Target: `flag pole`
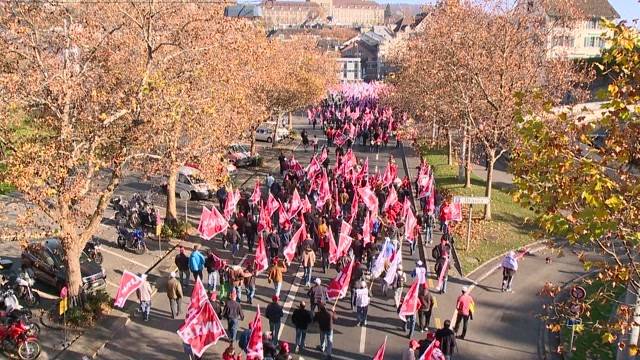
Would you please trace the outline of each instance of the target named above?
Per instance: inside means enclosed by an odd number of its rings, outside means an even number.
[[[335,309],[340,298],[339,296],[337,297],[336,298],[336,299],[333,305],[332,310],[333,311],[335,312]]]

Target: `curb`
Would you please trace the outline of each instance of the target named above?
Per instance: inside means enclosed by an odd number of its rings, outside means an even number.
[[[482,268],[495,261],[507,255],[507,253],[513,250],[509,250],[494,257],[486,261],[475,268],[467,274],[466,278],[469,279],[471,276]],[[523,247],[531,247],[551,241],[550,239],[543,239],[545,240],[540,240],[527,244],[523,245]],[[529,252],[531,252],[530,249]]]

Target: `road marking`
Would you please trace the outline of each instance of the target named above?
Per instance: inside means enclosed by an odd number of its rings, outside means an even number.
[[[359,353],[364,353],[365,349],[366,335],[366,326],[362,326],[361,328],[360,341]]]
[[[301,263],[295,277],[288,294],[287,295],[287,300],[283,308],[284,315],[282,320],[282,324],[286,324],[287,318],[289,314],[297,293],[298,289],[298,283],[297,279],[302,279],[303,275],[303,267]],[[278,339],[282,338],[282,333],[285,327],[286,326],[281,326],[278,335]]]
[[[112,255],[125,260],[133,264],[141,267],[147,269],[149,266],[136,261],[126,257],[113,251],[109,250],[104,247],[101,247],[101,251]]]
[[[119,285],[112,282],[108,280],[106,280],[107,285],[114,286],[112,287],[118,288],[119,286]]]
[[[438,317],[436,317],[435,320],[435,324],[437,329],[440,329],[441,327],[441,319]]]

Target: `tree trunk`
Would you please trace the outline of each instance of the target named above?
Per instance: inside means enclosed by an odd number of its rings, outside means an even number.
[[[489,203],[485,207],[484,220],[491,220],[492,216],[491,211],[491,206],[492,184],[493,174],[495,162],[496,161],[495,156],[495,151],[496,150],[492,149],[488,151],[488,157],[489,165],[488,163],[486,182],[485,193],[485,197],[489,197]]]
[[[431,143],[431,147],[435,147],[434,146],[436,142],[436,129],[437,127],[435,118],[434,117],[432,124],[432,130]]]
[[[465,188],[471,188],[472,161],[471,157],[472,153],[471,148],[472,150],[472,138],[469,133],[467,135],[468,139],[467,150],[465,165]]]
[[[293,129],[292,114],[292,112],[289,112],[288,115],[288,129],[290,133]]]
[[[82,290],[82,279],[80,263],[81,246],[76,246],[77,239],[71,242],[75,244],[64,249],[66,255],[65,262],[67,277],[67,284],[61,284],[67,286],[69,299],[68,306],[71,307],[81,306]]]
[[[446,131],[447,132],[448,146],[447,144],[448,152],[448,165],[451,166],[453,165],[453,143],[451,131],[448,127]]]
[[[275,124],[273,130],[272,148],[275,148],[277,143],[277,132],[280,119],[280,115],[277,115],[275,120]]]
[[[167,197],[166,218],[167,223],[177,222],[177,215],[176,192],[176,185],[178,174],[178,168],[174,169],[176,170],[171,170],[167,182]]]

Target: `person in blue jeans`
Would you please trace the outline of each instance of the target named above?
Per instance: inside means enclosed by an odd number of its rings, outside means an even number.
[[[295,343],[295,347],[294,352],[298,353],[300,351],[305,349],[305,342],[307,330],[309,326],[313,320],[313,314],[306,309],[306,303],[303,301],[301,301],[299,307],[293,311],[292,318],[292,322],[296,328]]]
[[[275,294],[272,298],[272,302],[267,306],[265,312],[265,316],[269,321],[270,330],[272,334],[272,340],[275,346],[278,344],[282,318],[284,314],[282,306],[278,303],[279,299]]]
[[[196,243],[193,247],[193,250],[189,257],[189,267],[194,276],[194,281],[197,281],[198,278],[203,279],[203,271],[205,264],[206,259],[204,255],[199,251],[200,245]]]
[[[228,335],[231,342],[235,341],[237,334],[239,321],[244,320],[244,315],[240,304],[236,301],[237,297],[235,291],[231,291],[230,298],[225,305],[222,316],[228,320]]]
[[[317,348],[324,353],[327,359],[330,359],[332,355],[333,339],[333,326],[334,322],[337,318],[335,314],[332,310],[327,310],[324,303],[318,304],[318,311],[315,316],[314,320],[319,323],[320,335],[320,346]]]

